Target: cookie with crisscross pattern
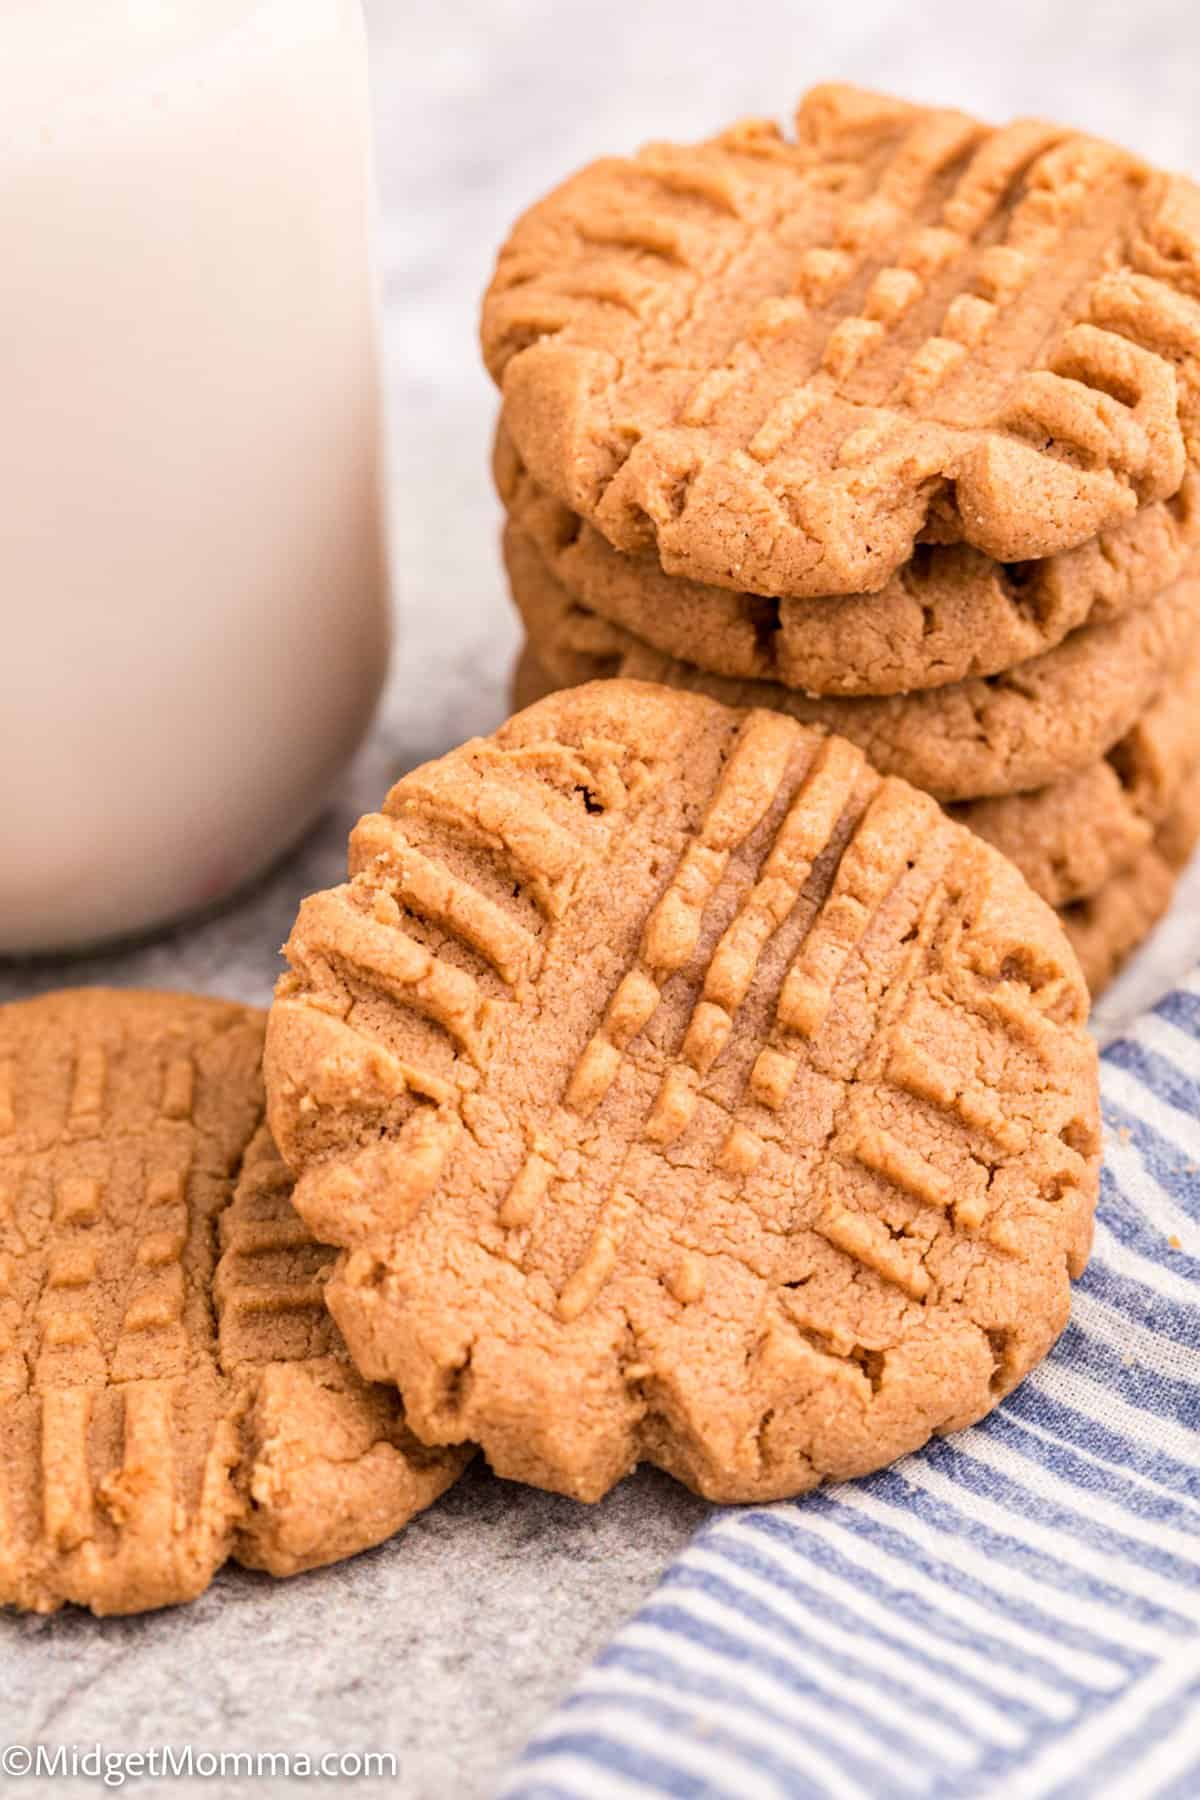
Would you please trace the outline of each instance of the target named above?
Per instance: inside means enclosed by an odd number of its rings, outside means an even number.
[[[534,479],[622,551],[654,551],[667,573],[771,597],[857,593],[882,588],[924,540],[958,540],[1002,561],[1037,559],[1084,542],[1144,506],[1175,494],[1200,452],[1200,191],[1188,180],[1157,173],[1126,151],[1038,120],[992,129],[964,115],[836,85],[815,88],[800,104],[792,139],[762,121],[743,123],[698,146],[653,145],[632,158],[606,158],[575,176],[524,215],[503,247],[483,311],[484,354],[504,396],[505,425]]]
[[[291,1182],[262,1123],[261,1056],[265,1015],[229,1003],[183,995],[94,989],[62,992],[0,1009],[0,1604],[47,1612],[68,1601],[105,1613],[129,1613],[195,1598],[229,1556],[281,1576],[330,1562],[382,1541],[452,1482],[465,1455],[427,1450],[408,1430],[398,1395],[358,1377],[323,1303],[329,1253],[314,1241],[290,1205]]]
[[[906,783],[880,778],[854,746],[771,711],[739,711],[671,689],[612,680],[549,697],[498,731],[406,776],[353,834],[349,883],[306,900],[294,925],[269,1027],[266,1064],[272,1128],[298,1178],[294,1202],[316,1237],[342,1250],[326,1298],[362,1373],[400,1386],[413,1429],[429,1443],[480,1442],[499,1473],[593,1499],[644,1458],[728,1501],[795,1493],[825,1478],[860,1473],[985,1413],[1046,1351],[1068,1316],[1069,1278],[1086,1260],[1098,1170],[1096,1059],[1086,1032],[1087,992],[1056,919],[1008,862]]]

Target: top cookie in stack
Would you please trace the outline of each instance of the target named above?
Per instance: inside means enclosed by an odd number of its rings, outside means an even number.
[[[928,109],[843,86],[823,86],[803,99],[792,140],[766,122],[743,123],[696,147],[657,146],[589,166],[526,214],[505,244],[483,311],[484,353],[504,396],[496,476],[510,515],[505,544],[515,597],[548,680],[561,683],[597,673],[643,674],[823,723],[862,744],[878,765],[959,804],[985,833],[1001,799],[1008,842],[1032,847],[1025,868],[1052,905],[1075,909],[1132,888],[1164,829],[1178,855],[1200,763],[1200,728],[1192,723],[1200,634],[1200,190],[1118,148],[1039,121],[991,129],[958,112]],[[1148,719],[1162,778],[1147,782],[1131,751]],[[1090,831],[1096,853],[1079,859],[1062,835]]]

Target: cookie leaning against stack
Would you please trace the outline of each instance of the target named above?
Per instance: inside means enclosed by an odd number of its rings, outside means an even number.
[[[478,1441],[499,1473],[594,1500],[640,1460],[655,1462],[711,1498],[733,1501],[788,1495],[872,1468],[985,1414],[1049,1348],[1068,1316],[1069,1279],[1087,1259],[1099,1156],[1096,1052],[1086,1033],[1087,988],[1055,918],[1007,860],[906,783],[876,775],[858,748],[769,710],[740,711],[667,687],[611,680],[554,694],[498,731],[406,776],[351,838],[351,881],[303,903],[270,1019],[266,1063],[271,1127],[297,1179],[293,1201],[314,1235],[341,1250],[326,1296],[360,1372],[400,1387],[411,1427],[430,1445]]]
[[[1094,996],[1101,992],[1169,910],[1178,878],[1200,841],[1200,770],[1197,745],[1198,655],[1193,649],[1181,673],[1104,758],[1045,788],[947,806],[949,813],[1010,856],[1037,893],[1056,908]],[[785,713],[804,718],[810,707],[801,695],[703,676],[646,651],[611,654],[611,629],[584,620],[582,633],[567,632],[569,674],[563,681],[551,677],[530,642],[520,655],[513,681],[514,706],[525,705],[563,686],[616,674],[654,680],[735,700],[757,698]],[[582,623],[573,610],[570,625]]]
[[[1026,121],[1003,129],[843,87],[824,87],[800,104],[794,141],[752,122],[695,147],[660,146],[586,169],[525,215],[504,247],[484,309],[484,350],[504,396],[495,460],[512,588],[534,651],[553,684],[618,672],[700,689],[732,703],[773,705],[860,742],[882,769],[914,780],[1011,849],[1049,902],[1072,910],[1133,887],[1143,895],[1151,835],[1176,814],[1175,854],[1187,836],[1187,788],[1200,755],[1195,669],[1200,650],[1200,191],[1118,149],[1053,126]],[[1169,749],[1167,779],[1124,787],[1125,747],[1143,724]],[[1156,878],[1154,905],[1121,908],[1123,954],[1171,888]],[[1088,956],[1096,981],[1112,972],[1112,957]]]
[[[322,1283],[330,1257],[305,1231],[289,1202],[291,1182],[266,1131],[260,1066],[265,1015],[191,995],[74,990],[0,1008],[0,1604],[45,1612],[71,1601],[102,1614],[135,1612],[195,1598],[227,1558],[283,1576],[343,1558],[385,1539],[455,1480],[464,1454],[429,1451],[411,1435],[395,1392],[362,1382],[324,1308]]]

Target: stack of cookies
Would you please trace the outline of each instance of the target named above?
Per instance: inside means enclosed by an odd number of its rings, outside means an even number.
[[[499,1474],[592,1501],[646,1460],[716,1501],[767,1501],[864,1473],[985,1415],[1051,1348],[1089,1251],[1101,1152],[1097,1063],[1080,960],[1095,988],[1150,927],[1200,826],[1200,193],[1107,146],[1037,123],[1002,130],[839,88],[806,99],[794,143],[763,124],[589,168],[517,226],[486,304],[485,341],[505,398],[497,455],[512,587],[530,638],[525,681],[555,690],[498,730],[406,775],[352,833],[348,880],[302,902],[270,1017],[186,996],[68,993],[0,1010],[0,1605],[130,1612],[196,1596],[227,1557],[285,1576],[377,1544],[448,1487],[477,1445]]]
[[[617,673],[776,709],[856,742],[883,773],[908,778],[1011,857],[1063,920],[1096,992],[1163,914],[1200,827],[1200,190],[1115,147],[1036,121],[993,130],[965,117],[839,86],[817,88],[800,104],[794,140],[767,123],[745,122],[696,147],[652,145],[633,159],[604,159],[571,179],[519,221],[503,251],[484,307],[484,352],[504,398],[495,456],[511,587],[528,635],[519,696]]]

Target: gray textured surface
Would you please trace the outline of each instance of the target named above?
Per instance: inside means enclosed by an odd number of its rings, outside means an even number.
[[[348,823],[381,795],[394,773],[499,720],[515,635],[502,602],[486,463],[493,398],[476,360],[476,305],[496,243],[519,206],[584,157],[657,135],[694,134],[743,111],[783,113],[806,82],[835,73],[1004,115],[1030,110],[1062,115],[1137,144],[1171,164],[1200,166],[1200,121],[1193,104],[1200,22],[1193,4],[1011,3],[999,11],[947,0],[921,7],[870,0],[821,7],[762,0],[646,0],[638,6],[540,0],[368,0],[377,98],[400,652],[376,732],[330,817],[296,857],[234,911],[142,950],[69,968],[0,969],[0,1000],[82,979],[195,988],[265,1002],[298,896],[340,876]],[[78,1616],[0,1623],[0,1740],[94,1743],[126,1751],[164,1742],[210,1749],[376,1749],[396,1752],[402,1773],[392,1792],[435,1800],[487,1793],[494,1775],[613,1627],[633,1608],[706,1509],[663,1478],[643,1472],[594,1510],[497,1482],[477,1469],[398,1541],[343,1568],[277,1587],[264,1578],[226,1572],[198,1605],[168,1616],[103,1624]],[[1142,959],[1104,1011],[1107,1022],[1151,995],[1196,953],[1198,880],[1151,957]],[[170,1783],[141,1782],[138,1794],[172,1793]],[[49,1795],[54,1784],[28,1781],[20,1792]],[[365,1780],[352,1790],[365,1796],[385,1789]],[[242,1783],[208,1790],[249,1794]]]

